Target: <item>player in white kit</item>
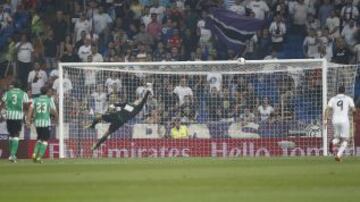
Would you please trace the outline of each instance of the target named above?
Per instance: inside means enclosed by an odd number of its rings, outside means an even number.
[[[355,114],[355,107],[354,102],[352,98],[344,94],[345,92],[345,86],[340,86],[338,90],[338,94],[330,99],[328,103],[327,109],[325,115],[325,126],[330,114],[330,109],[332,112],[332,122],[334,130],[334,139],[330,142],[330,146],[329,151],[333,154],[333,146],[340,144],[340,146],[334,160],[340,161],[343,153],[345,150],[351,137],[350,132],[350,120],[349,111]]]

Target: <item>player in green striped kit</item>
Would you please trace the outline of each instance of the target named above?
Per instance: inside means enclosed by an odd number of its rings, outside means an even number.
[[[15,163],[16,161],[16,156],[19,144],[19,137],[22,126],[24,115],[24,105],[29,102],[29,99],[27,93],[20,89],[21,82],[15,81],[10,84],[10,89],[3,95],[1,104],[0,105],[0,111],[5,105],[6,111],[6,117],[7,129],[9,133],[9,152],[10,150],[9,160]]]
[[[27,119],[28,120],[27,125],[30,125],[33,120],[37,133],[38,137],[37,138],[37,142],[34,149],[32,157],[35,163],[36,162],[42,163],[42,160],[41,160],[45,153],[47,148],[48,142],[50,136],[51,118],[52,114],[57,120],[57,112],[55,104],[52,98],[48,94],[48,88],[42,86],[41,91],[41,96],[35,98],[31,106],[30,107]]]

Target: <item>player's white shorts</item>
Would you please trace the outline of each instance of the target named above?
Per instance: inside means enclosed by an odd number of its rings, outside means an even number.
[[[333,121],[334,133],[334,137],[346,138],[350,138],[350,126],[349,122],[338,122],[340,123],[335,122],[335,124]]]

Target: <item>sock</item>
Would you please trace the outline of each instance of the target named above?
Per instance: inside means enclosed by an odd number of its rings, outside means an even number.
[[[332,141],[333,144],[336,145],[340,142],[339,138],[334,138]]]
[[[343,141],[341,144],[341,145],[338,151],[337,156],[338,157],[340,158],[345,150],[348,144],[348,142],[347,141]]]
[[[43,141],[40,145],[39,154],[38,153],[38,158],[42,158],[45,154],[48,144],[48,142],[47,141]]]
[[[11,157],[12,143],[12,139],[14,138],[10,137],[9,138],[9,153]]]
[[[41,147],[41,142],[39,139],[36,143],[35,147],[34,148],[33,154],[35,157],[35,158],[39,155],[39,151]]]
[[[99,147],[100,147],[101,144],[107,140],[108,136],[105,135],[101,137],[99,141],[98,141],[93,149],[94,150],[95,150]]]
[[[10,152],[11,156],[16,156],[19,144],[19,138],[17,137],[13,137],[11,141],[11,148]]]

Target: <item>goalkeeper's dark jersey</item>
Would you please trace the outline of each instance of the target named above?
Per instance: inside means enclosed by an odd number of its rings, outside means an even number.
[[[115,104],[115,111],[113,112],[108,113],[102,116],[102,119],[107,122],[114,123],[114,122],[119,123],[123,123],[133,118],[134,114],[133,112],[134,112],[135,107],[125,103],[120,103],[122,104]]]

